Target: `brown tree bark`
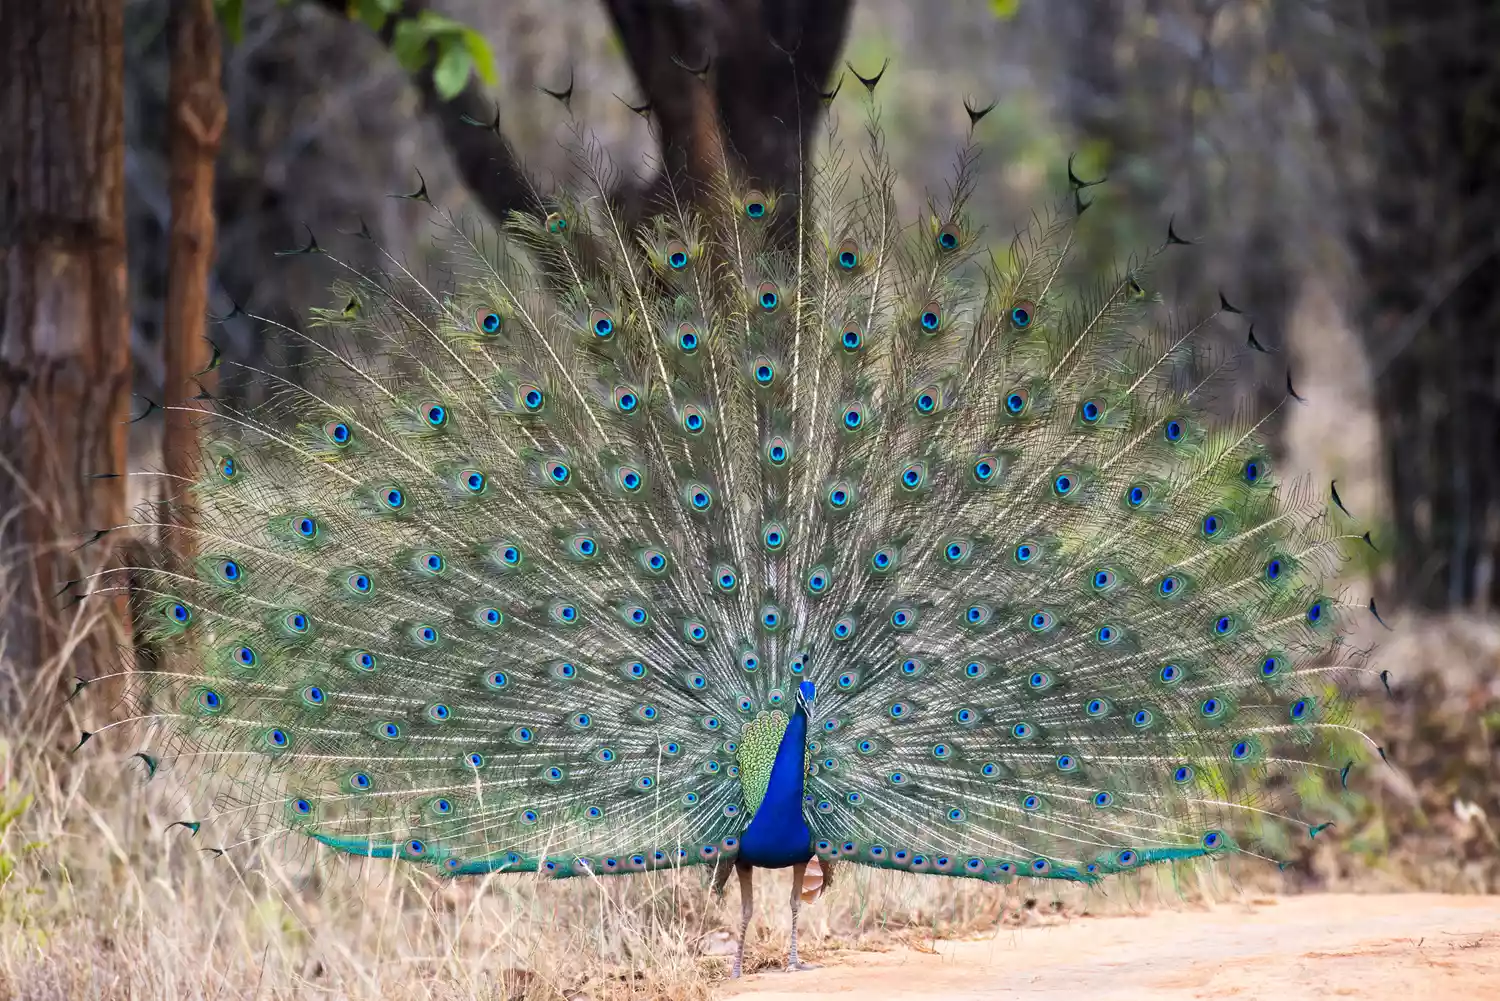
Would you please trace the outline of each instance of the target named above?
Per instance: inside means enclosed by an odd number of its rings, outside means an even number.
[[[190,401],[201,389],[212,391],[216,381],[212,372],[205,372],[212,356],[205,329],[208,306],[208,278],[214,256],[215,218],[213,205],[215,161],[226,117],[221,77],[221,42],[212,0],[173,0],[170,25],[171,59],[168,99],[171,216],[166,300],[163,333],[166,399],[163,451],[167,498],[164,519],[180,530],[165,533],[164,540],[179,560],[195,556],[192,531],[196,516],[191,493],[185,489],[198,473],[199,457],[197,414]]]
[[[125,521],[125,478],[94,476],[125,473],[129,370],[123,162],[123,5],[116,0],[0,0],[0,513],[0,571],[5,575],[0,611],[4,663],[15,679],[6,694],[24,696],[30,720],[56,720],[57,694],[70,674],[90,678],[114,669],[128,628],[124,603],[110,599],[74,603],[57,593],[72,580],[75,593],[94,586],[85,578],[110,558],[112,535],[79,547],[97,533]]]

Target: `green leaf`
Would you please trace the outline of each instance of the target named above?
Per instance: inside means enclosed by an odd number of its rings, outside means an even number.
[[[416,19],[403,19],[397,23],[392,40],[392,50],[401,66],[409,73],[414,73],[423,68],[427,61],[427,46],[431,36]]]
[[[214,6],[227,36],[232,43],[239,43],[243,37],[243,0],[214,0]]]
[[[472,61],[474,69],[485,84],[494,85],[498,79],[493,52],[484,37],[472,29],[465,29],[462,36],[464,44]]]
[[[998,19],[1007,21],[1013,19],[1018,12],[1021,0],[989,0],[989,9],[992,15]]]
[[[382,30],[389,15],[395,11],[388,10],[389,0],[350,0],[348,13],[350,17],[364,24],[372,30],[378,32]]]
[[[441,49],[437,64],[433,72],[433,83],[438,96],[444,100],[450,100],[461,92],[467,84],[473,64],[469,50],[464,45],[461,39],[446,39],[440,43]]]

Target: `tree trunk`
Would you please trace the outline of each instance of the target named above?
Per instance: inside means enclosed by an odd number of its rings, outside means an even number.
[[[108,598],[75,603],[57,593],[71,580],[74,595],[96,586],[87,576],[110,559],[112,535],[79,545],[125,520],[126,426],[130,387],[123,191],[123,5],[117,0],[0,0],[0,298],[0,540],[5,578],[0,618],[6,664],[15,682],[6,694],[25,698],[29,721],[57,719],[57,693],[70,675],[92,678],[115,669],[128,628],[124,602]]]
[[[1500,605],[1496,560],[1500,555],[1500,334],[1500,144],[1500,23],[1491,4],[1476,1],[1433,4],[1387,0],[1369,7],[1376,38],[1382,39],[1380,140],[1373,183],[1377,224],[1354,239],[1369,289],[1367,326],[1396,524],[1395,579],[1401,599],[1416,607],[1484,611]]]
[[[163,339],[165,359],[165,419],[163,445],[166,505],[164,518],[178,529],[162,536],[179,560],[195,556],[192,529],[197,519],[191,493],[185,489],[199,472],[199,442],[196,410],[189,401],[200,387],[211,392],[215,384],[214,373],[205,372],[212,356],[205,335],[209,273],[214,257],[215,221],[213,204],[215,161],[227,114],[221,83],[221,42],[212,0],[173,0],[171,19],[171,59],[168,101],[171,217],[167,285]]]

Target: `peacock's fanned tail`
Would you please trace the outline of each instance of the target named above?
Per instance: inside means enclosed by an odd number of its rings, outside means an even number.
[[[1078,204],[1041,216],[1010,245],[988,245],[965,211],[974,158],[964,151],[954,184],[913,226],[900,223],[878,125],[855,158],[834,145],[794,200],[724,181],[707,202],[670,201],[643,227],[611,213],[609,166],[585,145],[572,186],[545,221],[516,217],[498,234],[444,216],[451,276],[435,288],[392,257],[378,274],[344,269],[334,308],[275,334],[303,359],[297,371],[257,371],[269,401],[250,410],[219,406],[207,420],[192,564],[140,572],[133,596],[167,667],[127,675],[129,722],[144,731],[148,757],[204,785],[196,822],[228,825],[231,846],[290,830],[347,853],[407,859],[452,874],[510,871],[603,874],[709,862],[729,856],[762,797],[800,680],[815,682],[805,804],[818,855],[878,866],[999,880],[1021,875],[1082,880],[1155,862],[1271,850],[1276,829],[1309,829],[1297,802],[1307,773],[1333,776],[1366,745],[1339,693],[1359,664],[1338,642],[1351,609],[1329,586],[1349,531],[1308,491],[1279,486],[1256,431],[1265,415],[1214,418],[1210,396],[1235,356],[1215,347],[1214,323],[1161,326],[1148,288],[1152,256],[1081,283],[1072,272]],[[796,211],[795,240],[771,240],[778,211]]]

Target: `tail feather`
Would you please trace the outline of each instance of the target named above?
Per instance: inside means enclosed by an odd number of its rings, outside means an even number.
[[[1268,851],[1276,825],[1297,824],[1299,775],[1341,771],[1363,739],[1342,694],[1361,663],[1339,645],[1355,606],[1331,588],[1350,529],[1304,487],[1278,483],[1259,437],[1265,414],[1214,415],[1213,402],[1239,355],[1216,346],[1222,310],[1190,325],[1159,327],[1148,283],[1158,249],[1093,285],[1069,280],[1081,213],[1075,204],[1041,215],[1000,250],[968,218],[977,149],[962,150],[950,190],[909,227],[896,221],[896,179],[874,116],[856,170],[832,139],[807,194],[783,201],[730,176],[696,205],[669,183],[659,215],[633,230],[610,207],[610,165],[584,143],[575,186],[544,220],[516,217],[499,234],[439,211],[450,275],[428,284],[390,254],[384,272],[363,274],[331,255],[338,308],[316,311],[307,331],[267,323],[307,361],[297,373],[251,370],[271,391],[257,409],[218,406],[206,417],[193,562],[148,570],[134,596],[154,644],[189,652],[190,670],[132,673],[126,715],[147,732],[149,753],[209,782],[203,822],[226,823],[249,839],[291,829],[344,853],[411,859],[448,872],[626,873],[730,857],[767,780],[765,733],[783,733],[801,679],[817,682],[805,790],[819,857],[1002,881],[1020,875],[1088,881],[1150,863]],[[796,241],[771,239],[779,201],[799,212]]]

